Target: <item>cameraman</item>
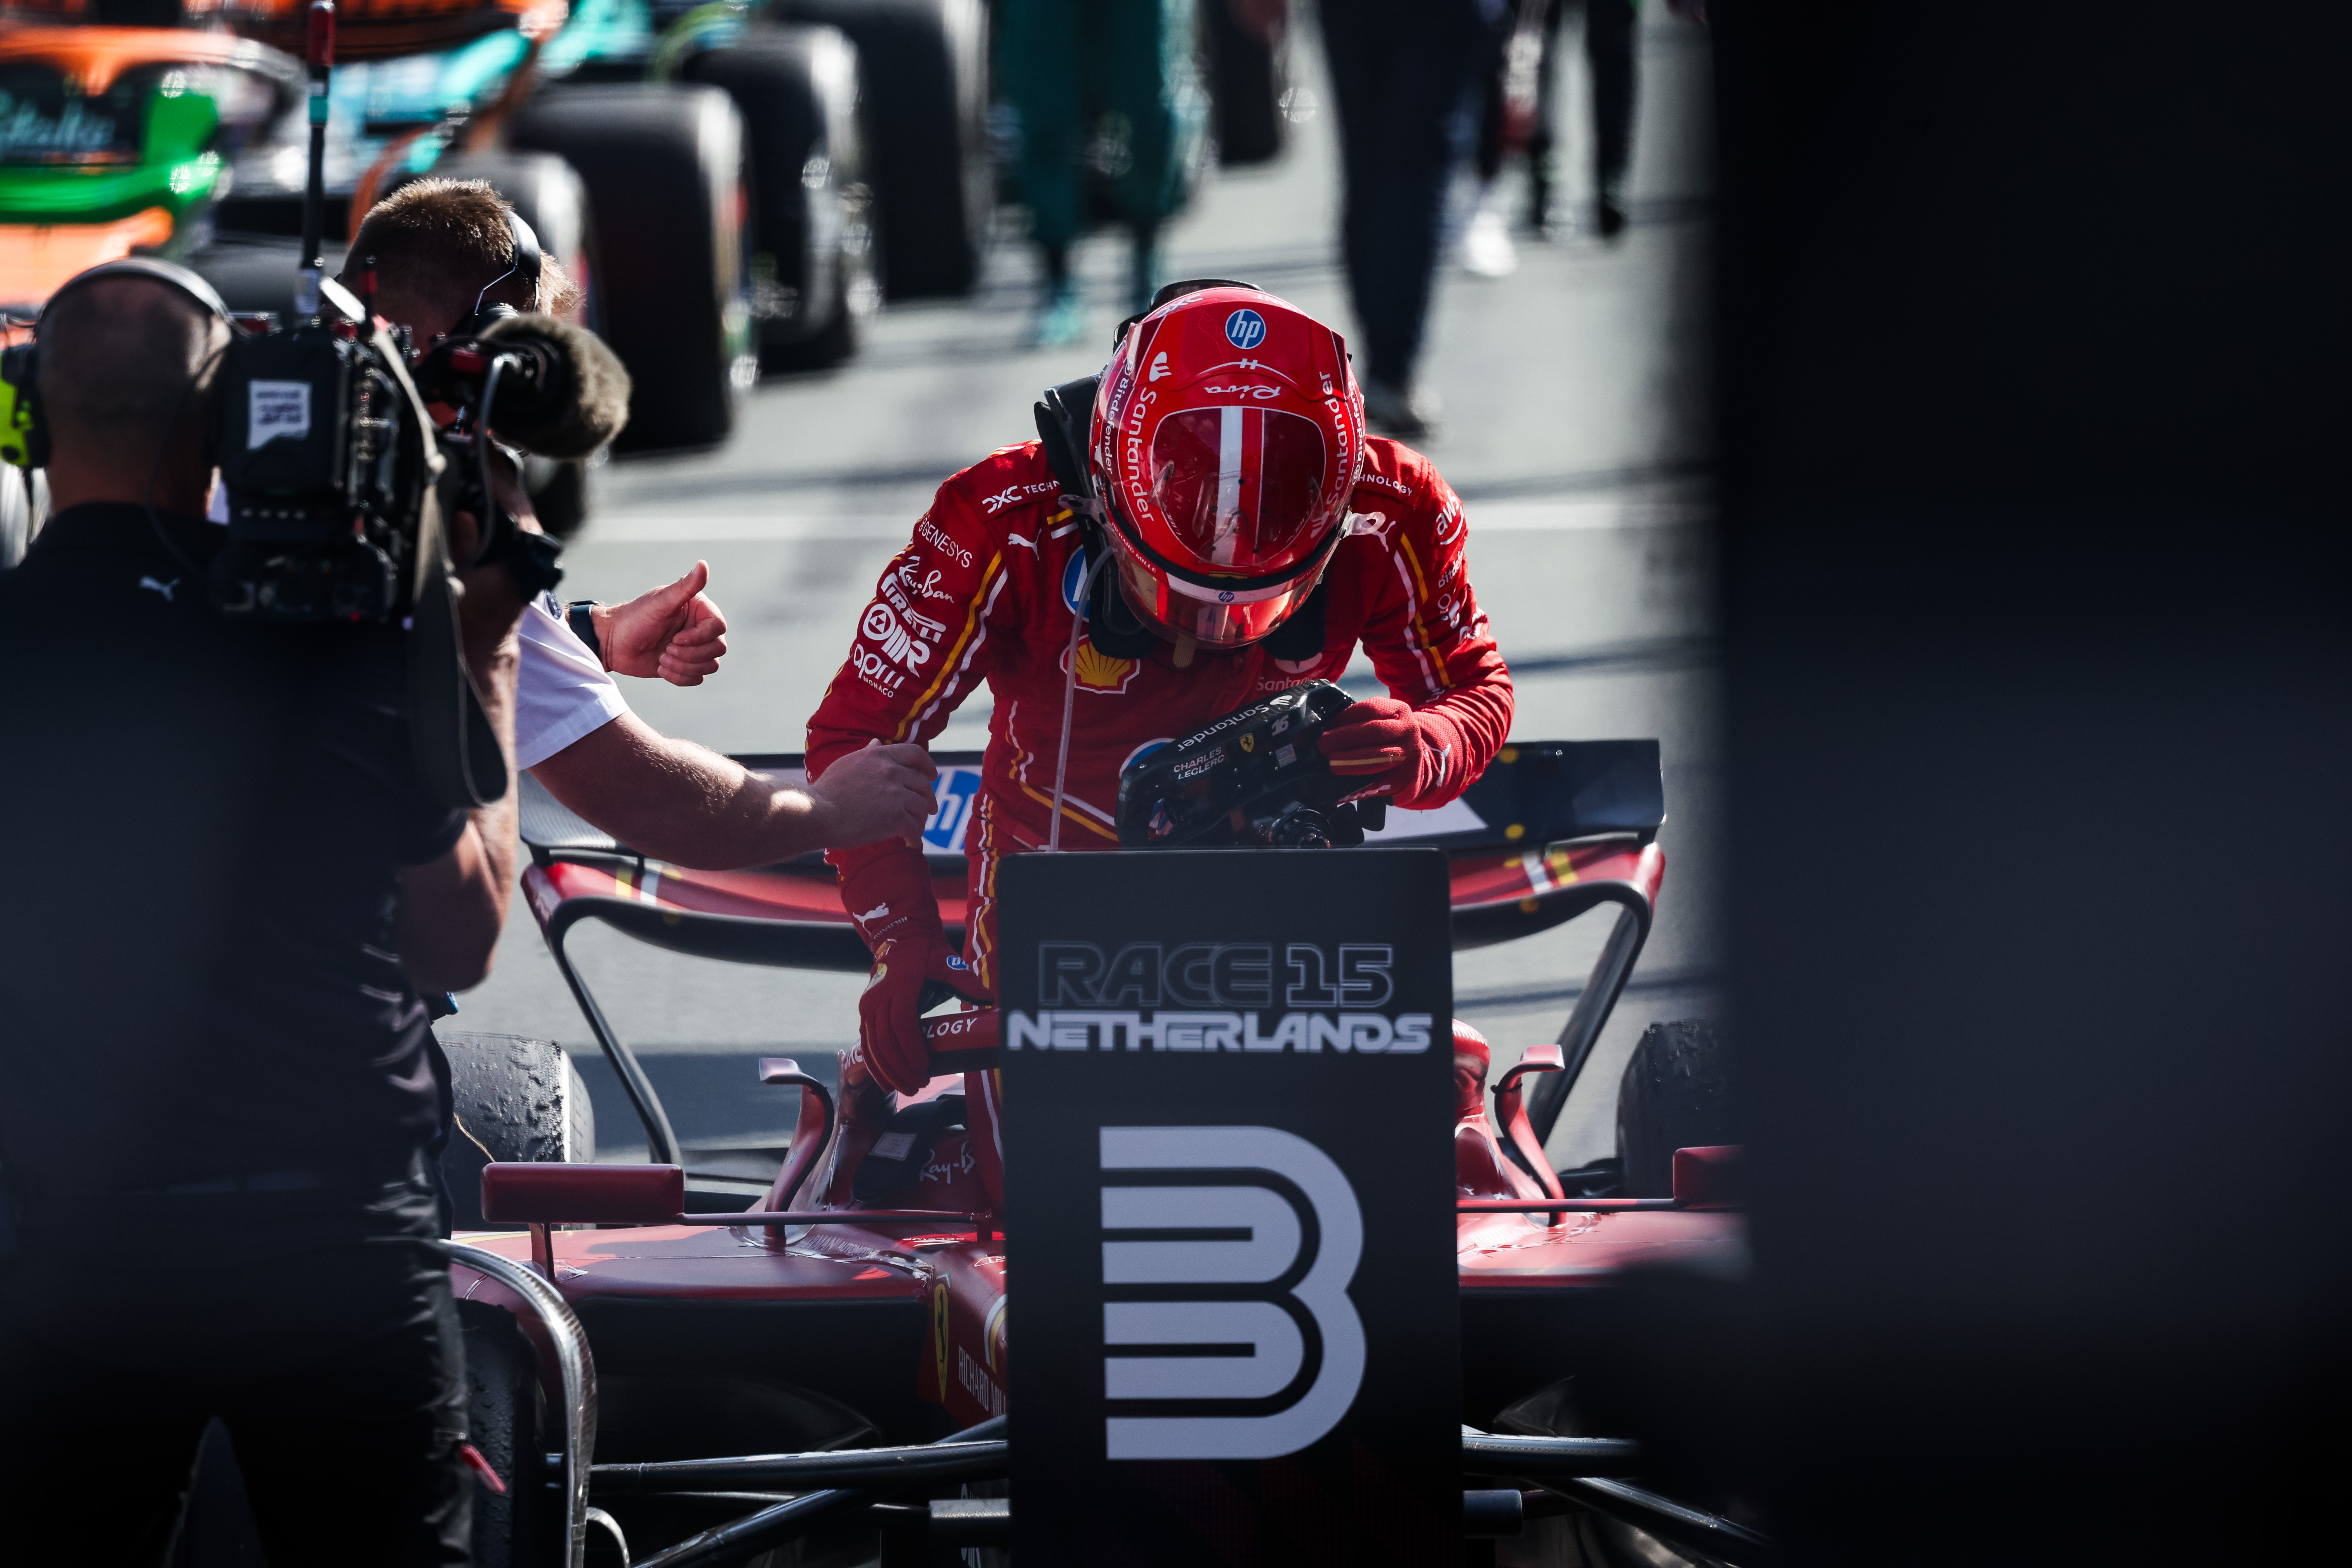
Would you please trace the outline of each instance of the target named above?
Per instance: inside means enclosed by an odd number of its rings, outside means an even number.
[[[224,537],[203,520],[215,377],[231,331],[201,279],[156,263],[116,263],[64,286],[40,321],[38,383],[55,512],[21,566],[0,582],[0,811],[17,880],[0,914],[0,1521],[26,1561],[154,1564],[169,1546],[206,1420],[226,1424],[273,1565],[463,1563],[471,1498],[461,1352],[425,1149],[441,1117],[422,994],[474,984],[487,973],[514,877],[514,798],[470,814],[436,804],[415,779],[404,700],[404,637],[395,625],[251,622],[214,613],[206,571]],[[518,595],[499,566],[468,574],[460,615],[467,660],[502,748],[510,748]]]
[[[620,605],[560,605],[551,594],[527,606],[520,627],[521,658],[516,725],[518,762],[572,812],[636,850],[685,867],[719,868],[773,864],[821,847],[918,836],[935,806],[930,783],[937,771],[920,746],[879,744],[834,765],[821,785],[782,786],[705,747],[664,736],[630,711],[609,671],[697,685],[723,656],[725,622],[701,590],[709,573],[700,563],[684,577]],[[580,293],[551,258],[521,266],[513,210],[487,182],[426,178],[405,184],[370,209],[350,245],[342,281],[358,292],[372,258],[376,312],[410,331],[420,350],[445,335],[460,335],[491,306],[558,316],[577,307]],[[625,375],[617,375],[619,406],[600,409],[584,376],[573,420],[615,429],[625,417]],[[498,498],[515,517],[530,520],[530,501],[510,469],[502,469]]]

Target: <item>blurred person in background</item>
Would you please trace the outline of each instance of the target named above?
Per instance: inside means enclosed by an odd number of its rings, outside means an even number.
[[[1512,29],[1486,95],[1475,165],[1480,192],[1462,237],[1462,261],[1467,269],[1483,276],[1505,276],[1517,266],[1500,174],[1511,154],[1524,153],[1529,184],[1523,231],[1540,239],[1555,226],[1557,58],[1561,23],[1572,0],[1513,0]],[[1590,84],[1594,195],[1594,231],[1605,241],[1615,241],[1628,223],[1626,186],[1632,158],[1635,116],[1640,0],[1580,0]]]
[[[665,736],[631,711],[612,675],[618,673],[692,687],[715,672],[726,651],[726,620],[705,593],[709,567],[699,561],[684,576],[619,605],[559,601],[551,591],[526,605],[520,624],[520,667],[515,720],[516,762],[575,815],[634,849],[683,867],[721,868],[774,864],[827,846],[918,834],[934,808],[930,759],[917,746],[879,747],[836,772],[823,786],[788,787],[696,743]],[[461,330],[484,304],[558,315],[574,307],[579,290],[548,258],[535,279],[515,274],[512,208],[487,182],[425,179],[407,184],[370,208],[349,250],[348,269],[374,261],[374,307],[388,321],[409,328],[419,348]],[[500,469],[499,501],[524,527],[536,528],[528,496],[509,469]],[[625,397],[625,372],[611,366]]]
[[[1002,0],[997,39],[999,75],[1017,127],[1016,178],[1043,259],[1045,283],[1034,340],[1042,348],[1077,342],[1087,331],[1083,294],[1071,269],[1071,251],[1088,224],[1090,172],[1101,175],[1133,237],[1126,310],[1146,310],[1157,283],[1160,226],[1181,207],[1188,193],[1188,161],[1203,117],[1193,73],[1194,0]]]
[[[446,1081],[422,997],[477,984],[488,973],[516,875],[515,794],[471,812],[441,804],[416,778],[407,707],[408,642],[399,625],[256,621],[215,613],[206,575],[226,535],[203,517],[213,467],[214,384],[232,329],[208,284],[161,262],[123,262],[66,284],[39,321],[37,377],[53,516],[0,587],[0,795],[19,889],[0,905],[0,1526],[23,1560],[152,1567],[170,1547],[204,1427],[215,1416],[229,1429],[268,1561],[276,1566],[463,1563],[468,1552],[467,1394],[430,1147],[445,1115]],[[504,562],[467,571],[458,613],[465,659],[501,753],[509,753],[520,597]],[[471,557],[472,519],[452,519],[458,558]]]
[[[1429,436],[1439,411],[1435,400],[1418,387],[1416,374],[1444,233],[1448,188],[1454,169],[1470,156],[1483,97],[1510,16],[1504,0],[1318,0],[1320,19],[1339,120],[1344,173],[1343,250],[1366,360],[1361,369],[1365,417],[1373,429],[1409,440]]]

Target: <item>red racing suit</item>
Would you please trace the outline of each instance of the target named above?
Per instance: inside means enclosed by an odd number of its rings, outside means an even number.
[[[1048,838],[1076,591],[1085,565],[1079,526],[1036,441],[1006,447],[947,480],[885,573],[862,617],[854,647],[810,721],[806,758],[811,777],[867,742],[929,742],[983,680],[995,695],[981,789],[966,835],[971,894],[965,959],[992,990],[995,983],[994,872],[1002,856],[1042,847]],[[1339,679],[1360,642],[1392,695],[1446,720],[1454,737],[1439,767],[1394,797],[1400,806],[1430,809],[1453,799],[1483,771],[1507,739],[1514,707],[1509,677],[1465,574],[1464,507],[1429,460],[1401,443],[1370,437],[1349,527],[1325,574],[1325,638],[1319,657],[1278,661],[1259,644],[1220,654],[1196,649],[1187,668],[1164,641],[1140,660],[1107,657],[1081,637],[1060,843],[1064,849],[1113,849],[1118,776],[1146,745],[1180,737],[1247,703],[1313,679]],[[882,856],[920,857],[919,850],[887,842],[829,855],[845,877]]]

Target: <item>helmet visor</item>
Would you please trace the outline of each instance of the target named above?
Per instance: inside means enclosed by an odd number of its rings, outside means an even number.
[[[1139,616],[1166,636],[1188,637],[1200,646],[1213,649],[1234,649],[1265,637],[1299,608],[1318,587],[1329,557],[1324,554],[1287,583],[1247,595],[1204,588],[1170,578],[1136,556],[1114,530],[1113,548],[1125,598]]]
[[[1270,572],[1297,544],[1313,539],[1326,474],[1325,435],[1312,420],[1283,410],[1254,406],[1219,406],[1179,411],[1161,420],[1152,438],[1150,496],[1179,543],[1204,569],[1250,576]]]

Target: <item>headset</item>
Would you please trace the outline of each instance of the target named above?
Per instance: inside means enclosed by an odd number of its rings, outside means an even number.
[[[473,310],[457,330],[456,336],[477,336],[494,321],[515,317],[524,312],[505,303],[484,303],[489,291],[512,278],[529,287],[535,309],[544,265],[543,255],[533,228],[510,205],[504,211],[514,245],[507,271],[485,284],[478,292]]]
[[[47,467],[50,455],[49,437],[42,418],[37,384],[39,347],[37,325],[34,341],[0,352],[0,460],[25,469]],[[230,310],[212,285],[193,270],[169,262],[148,258],[128,258],[93,267],[71,278],[52,294],[44,309],[45,315],[67,294],[89,284],[113,278],[134,277],[162,282],[187,297],[232,331],[236,327]]]

